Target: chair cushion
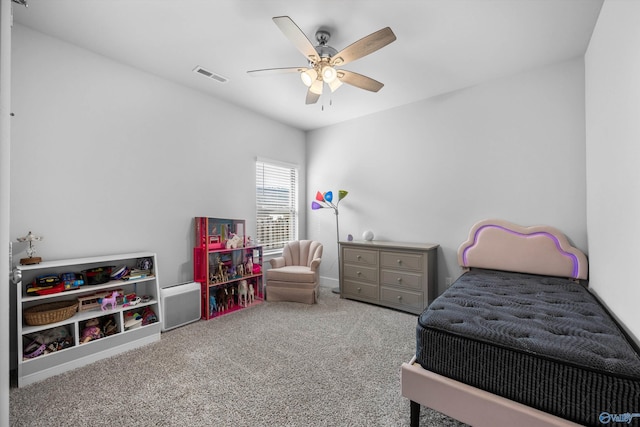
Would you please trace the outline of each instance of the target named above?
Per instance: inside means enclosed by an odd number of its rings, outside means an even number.
[[[285,265],[301,265],[310,266],[313,259],[322,257],[323,246],[320,242],[308,240],[302,240],[298,241],[292,241],[287,243],[283,249],[282,257],[285,259]]]
[[[298,266],[292,265],[279,268],[266,270],[267,281],[272,280],[289,282],[308,283],[314,283],[316,278],[316,273],[306,266]]]

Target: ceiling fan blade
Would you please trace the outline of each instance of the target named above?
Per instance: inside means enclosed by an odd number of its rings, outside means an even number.
[[[345,70],[338,70],[338,77],[341,82],[366,90],[373,92],[378,92],[384,85],[384,84],[366,76],[353,72]]]
[[[307,59],[313,62],[317,62],[319,58],[316,50],[311,42],[304,33],[293,21],[289,16],[280,16],[272,18],[274,22],[284,34]]]
[[[254,76],[259,76],[276,74],[289,73],[297,72],[299,73],[304,71],[308,68],[304,67],[286,67],[284,68],[279,68],[263,69],[253,70],[247,71],[248,74]]]
[[[313,92],[310,90],[307,91],[306,99],[305,103],[308,105],[310,104],[314,104],[317,102],[321,95]]]
[[[331,62],[335,65],[343,65],[356,60],[374,52],[396,40],[396,36],[389,27],[385,27],[351,44],[336,54],[331,58]]]

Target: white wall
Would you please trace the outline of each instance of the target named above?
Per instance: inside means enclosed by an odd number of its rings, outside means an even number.
[[[47,260],[144,250],[157,251],[161,287],[192,280],[193,216],[208,216],[247,219],[248,234],[255,233],[255,156],[275,159],[300,165],[301,188],[305,189],[305,133],[105,58],[16,24],[13,35],[13,91],[11,217],[11,239],[32,231],[45,237],[37,246],[38,255]],[[24,257],[24,245],[15,244],[16,258]],[[301,209],[301,234],[305,229],[305,210]]]
[[[9,208],[10,196],[10,172],[11,82],[11,27],[12,3],[8,0],[0,0],[0,241],[4,242],[0,248],[0,259],[6,260],[9,256],[9,246],[6,242],[10,241],[10,212]],[[9,406],[10,399],[9,394],[11,358],[8,350],[13,334],[13,328],[0,328],[0,348],[4,349],[0,354],[0,425],[9,425]],[[4,261],[0,267],[0,277],[4,277],[2,289],[0,293],[0,324],[5,325],[11,324],[11,303],[9,282],[10,266]]]
[[[635,268],[640,257],[640,249],[636,241],[640,238],[640,89],[640,2],[612,0],[605,0],[585,58],[586,77],[587,209],[590,256],[590,286],[620,319],[636,338],[640,338],[640,318],[637,314],[640,301],[640,286],[637,282]]]
[[[460,273],[456,258],[457,246],[464,241],[473,223],[486,218],[501,218],[523,225],[549,224],[559,228],[582,250],[587,250],[585,184],[584,66],[582,59],[575,59],[384,112],[308,133],[307,193],[312,197],[316,191],[345,189],[351,192],[341,203],[340,216],[341,240],[350,233],[359,239],[366,228],[373,230],[377,239],[403,241],[440,243],[438,265],[440,291],[444,289],[446,277],[456,278]],[[337,272],[334,215],[327,211],[308,212],[308,236],[325,243],[321,275],[324,283],[336,284]]]

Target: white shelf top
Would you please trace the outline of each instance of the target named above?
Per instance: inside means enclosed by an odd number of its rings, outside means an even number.
[[[127,259],[150,257],[154,257],[156,254],[152,252],[136,252],[132,253],[108,255],[91,257],[69,259],[49,261],[44,261],[38,264],[24,265],[16,265],[16,268],[23,271],[51,268],[67,267],[67,266],[73,265],[97,263],[110,262]]]

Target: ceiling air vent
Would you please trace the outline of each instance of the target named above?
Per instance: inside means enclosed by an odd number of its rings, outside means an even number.
[[[229,81],[227,78],[223,76],[210,71],[200,66],[197,66],[193,71],[208,78],[212,79],[221,83],[225,83]]]

